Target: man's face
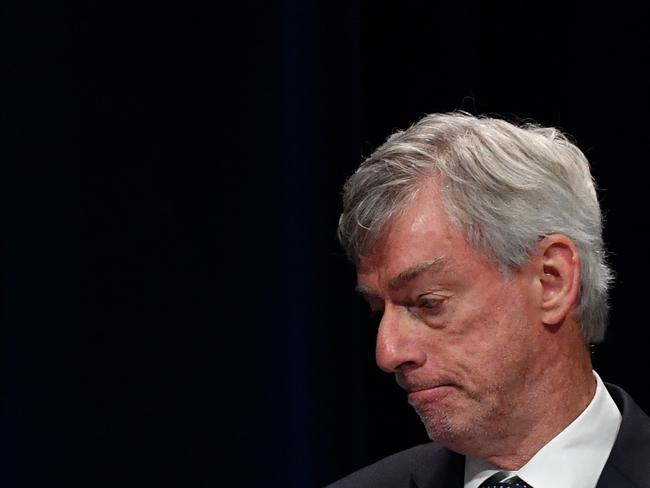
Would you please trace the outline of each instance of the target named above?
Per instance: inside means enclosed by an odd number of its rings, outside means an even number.
[[[525,404],[521,401],[527,382],[543,372],[541,366],[535,365],[536,332],[539,321],[535,305],[536,285],[533,274],[525,267],[511,277],[505,278],[497,266],[469,246],[460,232],[450,223],[433,182],[421,190],[405,211],[396,218],[370,252],[362,258],[357,268],[358,288],[375,311],[383,312],[377,335],[376,361],[383,370],[395,373],[398,384],[408,392],[409,403],[417,410],[431,438],[462,452],[468,446],[486,439],[504,439],[512,422],[526,422]]]

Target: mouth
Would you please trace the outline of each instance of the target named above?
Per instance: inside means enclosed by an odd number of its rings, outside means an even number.
[[[452,384],[441,384],[435,386],[419,388],[408,390],[408,400],[411,405],[416,406],[425,403],[434,403],[442,400],[458,388]]]

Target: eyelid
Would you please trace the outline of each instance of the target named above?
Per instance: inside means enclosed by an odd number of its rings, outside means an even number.
[[[424,294],[419,296],[411,307],[408,308],[410,314],[422,320],[427,321],[427,319],[436,319],[444,313],[445,303],[448,297],[445,296]]]
[[[441,305],[444,300],[444,298],[440,297],[419,297],[416,302],[416,306],[420,307],[425,304]]]

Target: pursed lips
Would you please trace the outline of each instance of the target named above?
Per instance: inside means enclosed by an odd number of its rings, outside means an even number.
[[[427,404],[436,403],[442,400],[455,390],[457,386],[449,383],[440,383],[430,386],[425,386],[427,387],[420,386],[407,390],[408,394],[408,402],[413,406],[417,408],[418,406],[422,407]]]
[[[411,381],[405,378],[403,375],[397,374],[396,376],[396,380],[399,386],[407,392],[408,394],[415,393],[426,390],[431,390],[443,387],[456,387],[456,384],[446,379],[441,378],[439,380],[422,382],[416,381]]]
[[[449,383],[441,383],[443,384],[438,384],[430,386],[420,387],[408,389],[406,390],[408,394],[418,393],[419,392],[425,391],[434,390],[447,387],[455,387],[456,385]]]

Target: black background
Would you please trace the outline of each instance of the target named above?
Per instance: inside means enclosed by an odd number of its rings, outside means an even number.
[[[407,127],[425,113],[461,109],[557,125],[572,135],[591,160],[606,218],[605,237],[617,275],[608,340],[593,353],[600,376],[624,387],[649,411],[645,333],[649,271],[647,217],[647,20],[633,3],[551,2],[541,3],[308,1],[287,0],[283,3],[242,1],[236,4],[133,2],[11,2],[4,5],[3,121],[4,267],[0,438],[1,486],[189,486],[320,486],[385,455],[427,439],[422,428],[392,378],[374,367],[374,331],[363,302],[353,293],[354,271],[335,242],[340,186],[367,154],[395,129]]]

